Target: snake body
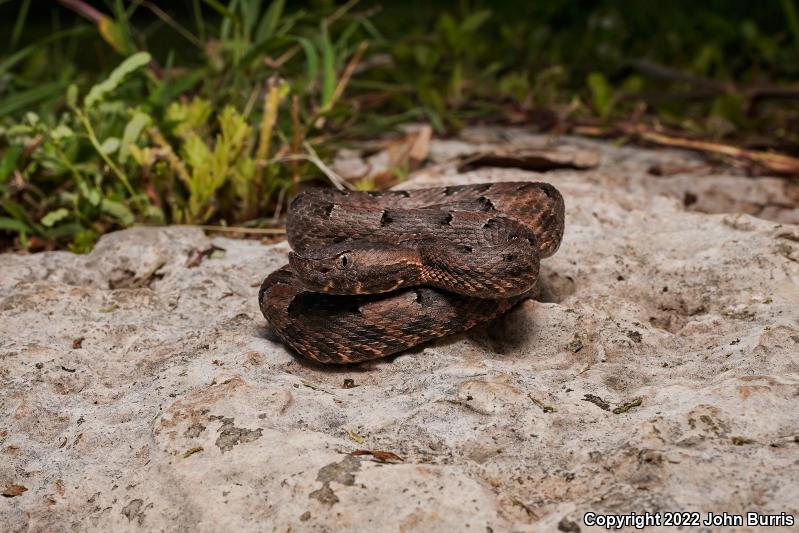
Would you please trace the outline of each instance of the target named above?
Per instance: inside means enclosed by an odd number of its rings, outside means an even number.
[[[353,363],[395,354],[430,340],[466,330],[501,315],[532,294],[537,278],[540,258],[552,255],[560,245],[564,230],[564,204],[561,194],[548,183],[506,182],[400,191],[362,192],[311,189],[296,196],[288,209],[287,238],[293,250],[287,265],[267,276],[259,293],[259,305],[272,330],[286,344],[305,357],[323,363]]]

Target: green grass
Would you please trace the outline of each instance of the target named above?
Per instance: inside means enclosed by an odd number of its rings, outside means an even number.
[[[799,28],[794,0],[757,6],[741,1],[634,3],[606,0],[579,6],[558,2],[512,3],[438,3],[310,2],[300,7],[280,0],[188,0],[168,13],[152,2],[62,0],[49,19],[32,19],[29,1],[0,0],[0,7],[14,14],[6,18],[9,52],[0,57],[0,245],[33,250],[60,247],[86,252],[101,234],[136,223],[178,223],[269,226],[301,182],[321,177],[317,157],[327,161],[339,146],[384,134],[401,123],[424,120],[445,136],[474,121],[536,124],[536,117],[548,116],[548,126],[575,122],[606,125],[633,120],[662,125],[706,138],[799,153],[799,109],[793,99],[772,99],[767,89],[789,85],[799,74]]]

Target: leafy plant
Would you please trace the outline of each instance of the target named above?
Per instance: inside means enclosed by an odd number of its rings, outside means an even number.
[[[60,0],[49,18],[36,18],[30,0],[0,2],[0,9],[14,3],[7,30],[10,51],[0,57],[0,244],[35,250],[65,246],[87,252],[100,234],[137,223],[171,223],[261,226],[272,224],[300,183],[324,174],[324,160],[353,140],[370,139],[404,123],[424,121],[445,135],[476,121],[512,122],[561,129],[576,121],[602,128],[640,120],[702,136],[799,153],[799,95],[792,83],[799,74],[799,25],[795,0],[754,5],[743,0],[672,1],[652,8],[619,0],[600,0],[588,6],[559,2],[514,3],[469,1],[406,4],[351,0],[343,4],[322,0],[297,6],[281,0],[194,0],[184,3]],[[375,183],[367,177],[355,185],[367,188]],[[408,169],[396,168],[393,174],[402,177]],[[65,25],[66,15],[79,16]]]
[[[212,1],[207,4],[221,13],[220,23],[211,29],[204,20],[204,11],[195,3],[197,29],[209,39],[203,44],[180,25],[188,40],[198,40],[201,63],[188,72],[176,68],[164,69],[150,53],[142,51],[129,54],[104,79],[81,91],[79,79],[68,86],[65,97],[50,104],[44,114],[28,112],[23,121],[10,121],[0,133],[0,177],[0,230],[16,233],[22,247],[69,243],[73,250],[87,250],[95,237],[113,228],[136,223],[254,223],[273,212],[304,175],[314,175],[312,158],[302,158],[305,151],[325,150],[325,131],[335,133],[343,117],[338,107],[355,68],[367,47],[358,35],[361,25],[345,19],[353,3],[314,18],[302,11],[285,15],[283,1],[275,1],[263,10],[260,2],[231,1],[227,7]],[[134,10],[114,3],[114,18],[100,14],[81,1],[63,2],[96,24],[101,37],[116,53],[127,54],[134,42],[140,42],[130,20]],[[166,18],[168,25],[179,24]]]

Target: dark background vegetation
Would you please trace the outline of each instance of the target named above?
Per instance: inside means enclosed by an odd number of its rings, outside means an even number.
[[[633,140],[656,134],[771,154],[799,155],[799,23],[796,0],[728,1],[434,2],[260,2],[248,0],[190,0],[166,2],[106,0],[46,2],[0,0],[0,39],[6,39],[6,51],[0,58],[0,246],[34,250],[65,246],[77,252],[88,251],[101,233],[136,223],[185,223],[263,227],[277,224],[287,198],[305,180],[322,175],[324,164],[338,148],[386,135],[404,123],[429,123],[439,135],[451,135],[470,123],[516,124],[544,131],[587,133]]]

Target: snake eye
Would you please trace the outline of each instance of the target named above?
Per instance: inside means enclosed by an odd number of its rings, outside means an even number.
[[[350,261],[347,255],[345,254],[340,257],[340,265],[344,268],[346,268],[350,263]]]

